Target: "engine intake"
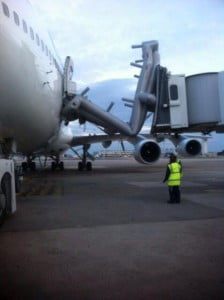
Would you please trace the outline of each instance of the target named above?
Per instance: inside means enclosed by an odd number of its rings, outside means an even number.
[[[176,149],[179,154],[185,156],[195,156],[200,154],[202,149],[202,146],[200,141],[196,139],[184,139],[177,145],[177,149]]]
[[[159,159],[161,152],[160,146],[153,140],[142,140],[136,144],[134,152],[134,156],[137,161],[144,164],[148,164],[156,161]]]

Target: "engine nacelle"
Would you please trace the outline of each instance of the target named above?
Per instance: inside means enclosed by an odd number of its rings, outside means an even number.
[[[200,154],[202,150],[202,146],[201,142],[197,139],[183,139],[177,146],[176,150],[178,153],[179,154],[183,156],[195,156]]]
[[[148,164],[154,162],[159,159],[161,153],[161,149],[158,143],[153,140],[142,140],[135,145],[134,156],[137,161],[144,164]]]
[[[101,143],[103,144],[102,145],[105,149],[110,147],[112,143],[112,141],[105,141]]]

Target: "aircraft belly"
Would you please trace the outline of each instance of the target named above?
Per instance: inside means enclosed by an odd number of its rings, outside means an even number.
[[[17,151],[27,153],[35,151],[44,146],[60,125],[60,113],[62,102],[62,81],[54,66],[50,64],[49,60],[38,54],[37,49],[33,52],[27,43],[20,40],[13,39],[9,34],[7,37],[1,29],[0,36],[0,42],[1,46],[0,53],[0,138],[14,138],[17,144]],[[49,70],[53,72],[48,74]]]

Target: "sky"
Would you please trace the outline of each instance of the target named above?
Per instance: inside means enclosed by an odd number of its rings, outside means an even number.
[[[184,74],[188,75],[203,72],[224,70],[224,0],[218,0],[114,0],[30,0],[37,10],[39,15],[51,33],[60,57],[64,60],[67,55],[71,55],[74,60],[75,71],[74,80],[81,83],[88,84],[110,79],[125,78],[131,78],[137,70],[130,66],[130,62],[141,58],[141,50],[131,50],[131,45],[138,44],[148,40],[158,40],[161,59],[161,65],[165,66],[174,74]]]

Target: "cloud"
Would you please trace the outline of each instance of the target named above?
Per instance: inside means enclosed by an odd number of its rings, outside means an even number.
[[[126,0],[100,0],[96,1],[82,0],[66,0],[47,0],[43,1],[32,0],[52,32],[60,56],[64,59],[66,55],[71,55],[74,59],[76,72],[75,79],[87,82],[93,82],[113,78],[124,78],[132,76],[133,71],[129,66],[129,62],[139,58],[142,53],[130,50],[131,44],[141,43],[142,41],[155,39],[159,40],[162,64],[173,72],[189,74],[223,69],[224,29],[224,2],[220,0],[171,0],[129,0],[127,5]]]

